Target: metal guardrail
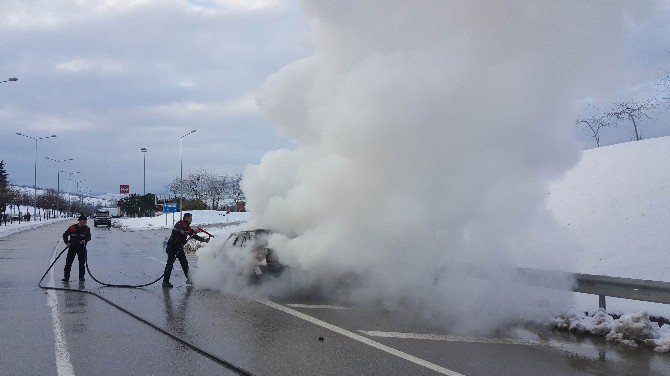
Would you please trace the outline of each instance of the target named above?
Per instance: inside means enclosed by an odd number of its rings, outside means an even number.
[[[599,307],[606,310],[606,296],[652,302],[670,304],[670,282],[637,279],[586,274],[549,271],[525,268],[515,268],[516,274],[513,279],[517,282],[534,286],[564,290],[597,295],[599,296]]]

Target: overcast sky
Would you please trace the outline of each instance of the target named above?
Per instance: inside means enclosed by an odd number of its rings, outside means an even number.
[[[272,126],[261,117],[255,102],[256,91],[266,78],[286,64],[310,54],[309,26],[297,2],[278,0],[176,0],[36,1],[8,0],[0,3],[0,77],[18,77],[20,81],[0,84],[0,159],[4,160],[13,184],[33,185],[34,142],[14,134],[19,132],[38,137],[56,134],[58,138],[39,141],[37,186],[56,187],[56,165],[46,160],[45,156],[57,159],[74,158],[74,163],[66,169],[78,171],[93,192],[118,192],[118,184],[131,184],[131,192],[142,193],[142,146],[147,148],[147,192],[160,192],[179,171],[179,137],[192,129],[198,131],[184,139],[184,172],[202,167],[221,174],[242,172],[247,163],[257,163],[266,151],[291,145],[276,136]]]
[[[79,172],[92,192],[118,192],[118,184],[131,184],[131,192],[142,193],[142,147],[147,147],[147,192],[163,192],[165,185],[179,173],[179,137],[192,129],[198,131],[184,139],[184,172],[204,168],[221,174],[242,172],[247,163],[257,163],[266,151],[293,146],[290,142],[279,137],[269,123],[261,117],[254,98],[266,78],[288,63],[313,54],[309,21],[297,0],[60,0],[4,0],[0,5],[0,78],[18,77],[20,81],[0,84],[0,159],[4,160],[13,184],[33,185],[34,142],[14,134],[20,132],[39,137],[56,134],[58,138],[39,141],[37,186],[56,187],[56,165],[43,157],[76,160],[66,170]],[[670,70],[670,14],[667,1],[654,16],[646,16],[644,22],[631,22],[629,57],[626,63],[631,76],[615,80],[622,83],[616,93],[594,93],[594,98],[584,99],[607,107],[615,97],[644,97],[651,94],[647,84]],[[645,137],[670,136],[670,118],[666,110],[642,125]],[[603,144],[627,141],[631,136],[630,128],[623,127],[603,133]],[[589,146],[590,139],[580,130],[574,133]],[[68,185],[61,178],[61,190]]]

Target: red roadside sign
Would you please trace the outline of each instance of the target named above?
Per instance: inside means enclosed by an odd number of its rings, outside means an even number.
[[[129,190],[129,185],[120,185],[120,194],[129,194],[130,188]]]

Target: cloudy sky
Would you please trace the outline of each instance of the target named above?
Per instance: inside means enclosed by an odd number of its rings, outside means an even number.
[[[247,163],[257,163],[266,151],[291,145],[276,135],[269,123],[263,120],[255,103],[256,91],[268,76],[286,64],[310,54],[309,25],[297,2],[278,0],[99,0],[28,1],[11,0],[0,2],[0,77],[19,77],[18,82],[0,84],[0,159],[5,160],[12,183],[33,185],[34,142],[14,134],[19,132],[38,137],[55,134],[58,138],[39,141],[38,186],[55,187],[57,166],[43,157],[75,160],[68,170],[80,171],[90,190],[97,192],[118,192],[118,184],[130,184],[133,192],[142,192],[142,147],[147,147],[147,191],[158,192],[179,172],[179,137],[194,128],[198,131],[184,139],[184,170],[188,171],[201,167],[221,174],[241,172]]]
[[[184,171],[203,168],[222,174],[241,172],[248,163],[257,164],[265,152],[294,145],[278,136],[269,122],[262,117],[255,101],[259,88],[268,77],[286,65],[314,53],[310,22],[297,0],[31,0],[6,0],[0,3],[0,78],[18,77],[20,81],[0,84],[0,159],[4,160],[13,184],[33,185],[34,142],[14,134],[19,132],[38,137],[56,134],[58,138],[39,141],[37,186],[56,187],[56,165],[43,157],[76,160],[62,169],[81,172],[80,177],[92,192],[118,192],[118,184],[130,184],[132,192],[142,192],[142,147],[147,147],[147,191],[158,192],[179,172],[179,137],[192,129],[198,131],[184,139]],[[667,4],[654,15],[644,15],[644,22],[631,21],[628,64],[629,77],[617,78],[621,86],[613,93],[596,93],[586,100],[607,107],[614,97],[644,97],[651,94],[647,84],[670,70],[670,19]],[[666,111],[643,125],[645,137],[670,136],[670,121]],[[622,127],[603,135],[603,143],[626,142],[631,136],[630,128]],[[582,131],[574,134],[589,146],[590,140]]]

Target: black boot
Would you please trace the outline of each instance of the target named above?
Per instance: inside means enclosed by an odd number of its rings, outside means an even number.
[[[163,278],[162,287],[167,288],[171,288],[174,286],[170,283],[169,278]]]

